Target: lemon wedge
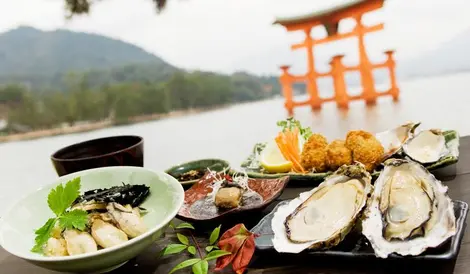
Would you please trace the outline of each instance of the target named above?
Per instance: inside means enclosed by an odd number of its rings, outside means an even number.
[[[265,148],[261,153],[260,158],[260,163],[263,168],[268,172],[273,173],[280,173],[289,172],[292,168],[293,163],[285,159],[275,141],[273,140],[267,144]]]

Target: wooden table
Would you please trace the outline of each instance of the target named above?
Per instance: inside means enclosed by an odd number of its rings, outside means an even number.
[[[312,257],[306,256],[256,252],[247,273],[375,273],[427,273],[470,273],[470,229],[467,225],[457,261],[443,262],[413,261],[392,261],[375,259],[359,260]],[[435,172],[436,176],[449,186],[449,194],[452,199],[462,200],[470,204],[470,135],[460,139],[460,158],[457,164]],[[163,245],[174,240],[174,233],[168,231],[166,236],[146,251],[120,268],[110,273],[137,273],[144,274],[157,273],[161,274],[168,273],[171,268],[186,258],[182,255],[172,255],[159,259],[157,255]],[[8,253],[0,247],[0,273],[11,274],[36,274],[57,273],[34,266]],[[242,220],[248,228],[252,227],[280,201],[294,198],[301,192],[312,189],[308,187],[288,187],[280,198],[260,214],[253,214],[248,218]],[[233,224],[223,224],[226,229],[237,222],[235,219]],[[228,268],[221,273],[232,273]],[[190,270],[176,273],[190,273]],[[206,237],[199,238],[202,242]]]

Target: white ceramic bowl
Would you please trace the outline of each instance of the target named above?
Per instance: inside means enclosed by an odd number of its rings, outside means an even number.
[[[184,200],[184,191],[180,183],[173,177],[163,172],[156,172],[138,167],[118,166],[92,169],[70,174],[59,178],[52,184],[43,187],[32,193],[25,196],[7,210],[0,220],[0,244],[6,251],[31,263],[41,267],[57,271],[81,273],[90,273],[107,272],[120,266],[143,251],[155,242],[163,233],[182,205]],[[60,257],[47,257],[30,251],[34,244],[35,230],[43,225],[49,218],[54,216],[47,203],[47,197],[51,189],[55,188],[58,184],[66,182],[76,177],[81,177],[81,192],[98,188],[105,188],[125,184],[144,184],[150,187],[150,194],[141,206],[149,211],[143,218],[149,230],[145,233],[122,244],[114,247],[103,249],[93,253]]]

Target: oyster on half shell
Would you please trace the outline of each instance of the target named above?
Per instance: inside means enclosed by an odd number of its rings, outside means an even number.
[[[383,160],[387,159],[399,152],[407,141],[413,137],[415,129],[421,124],[419,123],[414,123],[410,122],[410,123],[405,124],[393,129],[378,133],[375,136],[380,142],[384,148],[384,153]]]
[[[428,248],[438,246],[456,233],[456,225],[453,204],[447,193],[447,188],[421,165],[412,161],[397,159],[390,159],[385,162],[385,167],[374,185],[374,190],[364,214],[365,218],[362,223],[362,232],[372,245],[376,256],[385,258],[394,253],[402,255],[419,255]]]
[[[273,217],[271,225],[274,233],[273,246],[279,252],[298,253],[307,248],[314,249],[327,249],[340,243],[353,227],[364,208],[369,194],[372,190],[370,175],[362,164],[357,163],[352,165],[343,165],[333,174],[329,176],[319,186],[308,192],[301,193],[299,197],[278,208]]]
[[[403,146],[403,150],[406,155],[415,161],[424,164],[428,164],[436,162],[442,157],[446,155],[449,152],[446,146],[445,136],[443,135],[442,131],[433,129],[431,130],[425,130],[418,133],[415,137],[411,139]]]

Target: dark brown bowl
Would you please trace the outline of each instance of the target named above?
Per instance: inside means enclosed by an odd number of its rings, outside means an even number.
[[[71,145],[56,151],[51,157],[52,162],[59,176],[60,176],[84,170],[95,168],[113,166],[134,166],[143,167],[143,138],[139,136],[113,136],[103,138],[95,139]]]

